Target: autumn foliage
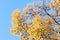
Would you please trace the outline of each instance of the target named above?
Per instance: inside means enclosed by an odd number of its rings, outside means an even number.
[[[12,28],[10,29],[10,31],[14,35],[20,36],[21,38],[20,38],[21,40],[60,40],[60,1],[59,0],[50,0],[51,1],[50,4],[47,4],[48,5],[44,4],[44,0],[39,0],[39,2],[42,2],[42,5],[39,5],[40,4],[34,3],[32,5],[27,5],[27,7],[23,9],[23,11],[21,11],[18,9],[14,11],[14,12],[12,13],[12,22],[11,23],[12,23]],[[46,2],[49,0],[46,0]],[[43,2],[42,1],[43,1]],[[52,13],[51,12],[52,12]],[[51,14],[50,14],[51,13]]]

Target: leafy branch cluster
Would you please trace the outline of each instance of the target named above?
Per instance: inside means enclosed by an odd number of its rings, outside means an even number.
[[[49,0],[51,1],[50,4],[45,4],[44,0],[39,0],[39,3],[38,1],[39,4],[35,3],[34,3],[31,5],[27,5],[27,7],[22,10],[24,11],[21,11],[18,9],[13,12],[12,17],[12,25],[13,23],[12,27],[13,26],[10,30],[12,34],[17,35],[22,37],[19,39],[24,40],[60,40],[59,35],[60,37],[60,1],[58,0]],[[42,1],[42,5],[40,5],[40,4]],[[48,0],[45,1],[47,2]]]

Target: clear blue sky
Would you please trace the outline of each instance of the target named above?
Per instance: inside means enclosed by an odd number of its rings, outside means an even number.
[[[26,7],[27,3],[31,3],[36,0],[0,0],[0,40],[19,40],[19,37],[17,36],[12,35],[9,30],[10,30],[11,26],[12,26],[11,23],[11,15],[14,10],[18,8],[21,9],[25,7]]]

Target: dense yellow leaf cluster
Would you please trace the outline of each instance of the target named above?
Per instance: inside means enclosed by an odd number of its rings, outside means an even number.
[[[12,24],[18,24],[18,19],[20,12],[21,11],[17,10],[12,14]]]
[[[35,28],[39,28],[41,24],[40,20],[41,22],[41,18],[39,14],[38,14],[36,15],[35,16],[34,20],[32,20],[32,26],[33,24]]]
[[[52,29],[51,24],[51,23],[48,19],[44,19],[42,18],[41,20],[41,16],[38,14],[35,15],[33,20],[32,21],[30,25],[28,23],[28,27],[27,25],[24,21],[23,17],[20,16],[19,12],[16,13],[18,14],[14,13],[14,15],[12,17],[13,26],[10,31],[11,31],[12,34],[16,35],[20,32],[22,32],[21,38],[23,38],[20,40],[24,40],[22,39],[27,40],[31,39],[32,38],[35,40],[43,40],[47,37],[49,37],[49,34],[47,33],[52,32],[52,33],[54,32],[50,29]],[[24,35],[27,33],[29,35],[27,39],[26,39]],[[23,35],[23,36],[22,37],[22,35]],[[29,39],[28,39],[28,38],[29,38]]]
[[[20,10],[17,10],[13,12],[13,14],[12,14],[12,24],[13,24],[11,29],[10,29],[10,31],[12,34],[21,36],[21,40],[58,40],[59,33],[55,33],[60,30],[57,25],[57,27],[56,30],[53,29],[52,26],[56,22],[54,21],[55,19],[51,18],[51,16],[49,16],[49,14],[48,15],[49,17],[48,18],[45,18],[45,17],[43,18],[42,16],[44,16],[46,12],[46,11],[49,7],[47,8],[47,7],[41,7],[36,5],[35,4],[31,6],[31,9],[30,6],[29,7],[24,8],[23,12],[20,12]],[[55,10],[55,8],[57,4],[57,9],[58,9],[58,12],[60,10],[60,6],[59,5],[60,5],[60,1],[59,0],[52,0],[52,4],[50,5],[52,9]],[[30,23],[28,19],[30,19],[31,21]],[[42,8],[40,10],[37,9]],[[42,11],[40,11],[40,10],[42,10]],[[41,12],[41,14],[39,14]],[[21,35],[20,35],[21,32]],[[46,8],[44,9],[44,8]],[[34,11],[32,12],[32,11]],[[28,21],[26,22],[26,21]],[[35,8],[36,7],[36,8]],[[42,10],[43,9],[43,10]],[[50,9],[49,9],[50,10]],[[48,12],[47,12],[48,13]],[[59,12],[60,13],[60,12]],[[47,17],[47,16],[46,16]],[[53,16],[52,16],[53,17]],[[28,23],[27,23],[28,22]],[[58,30],[59,29],[59,30]]]
[[[60,0],[56,0],[56,3],[59,4],[60,4]]]
[[[12,15],[12,22],[13,26],[10,30],[11,33],[15,35],[19,32],[19,28],[20,28],[18,25],[19,21],[18,20],[19,14],[20,16],[20,11],[19,10],[15,10]]]
[[[60,11],[60,6],[58,6],[58,10]]]
[[[52,9],[56,7],[58,7],[59,10],[60,8],[59,9],[60,5],[60,0],[50,0],[52,1],[51,6]]]
[[[48,34],[48,30],[49,32],[51,28],[43,25],[41,22],[41,18],[40,15],[36,15],[33,21],[32,22],[33,27],[28,29],[27,31],[28,33],[30,38],[34,38],[36,40],[41,40],[45,39],[41,37],[42,33],[44,33],[43,36],[48,36],[47,32]],[[48,22],[48,21],[47,20],[47,22]],[[39,38],[40,37],[42,38]]]
[[[11,33],[15,35],[19,32],[19,27],[17,26],[13,26],[10,30]]]

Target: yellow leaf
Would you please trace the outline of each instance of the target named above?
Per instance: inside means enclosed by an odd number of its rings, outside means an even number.
[[[11,33],[15,35],[19,32],[19,27],[17,26],[13,26],[10,30]]]
[[[60,11],[60,6],[58,6],[58,11]]]

